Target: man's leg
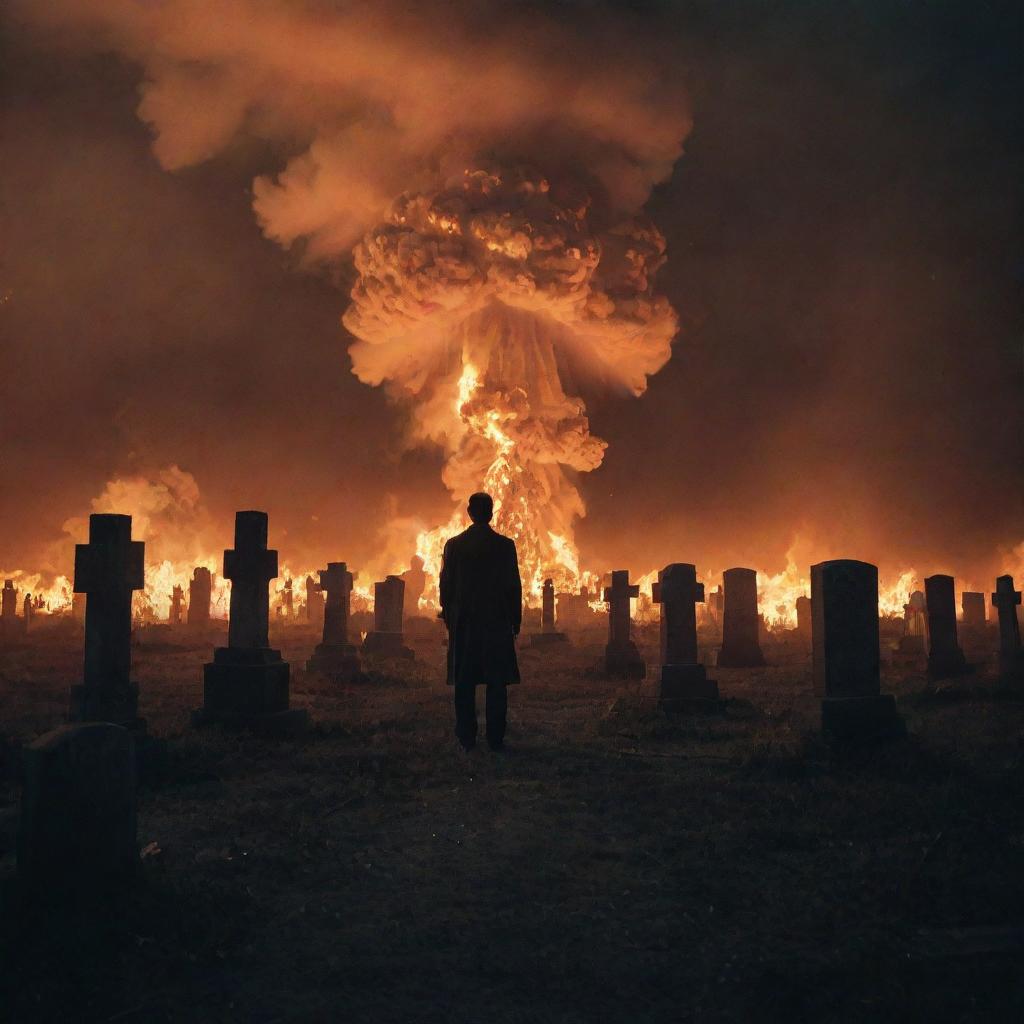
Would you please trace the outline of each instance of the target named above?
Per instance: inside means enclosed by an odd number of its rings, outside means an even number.
[[[507,712],[507,686],[503,684],[491,684],[486,687],[486,734],[489,745],[493,748],[498,748],[502,746],[506,730]]]
[[[454,687],[454,699],[456,718],[455,733],[462,746],[468,749],[475,745],[477,733],[477,726],[474,684],[457,683]]]

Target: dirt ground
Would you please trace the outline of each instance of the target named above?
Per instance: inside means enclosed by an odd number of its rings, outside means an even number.
[[[577,636],[569,649],[520,650],[524,682],[511,690],[508,754],[457,752],[438,641],[419,641],[415,664],[379,664],[365,685],[337,686],[303,672],[315,636],[297,628],[275,637],[292,666],[292,704],[309,709],[313,727],[302,740],[276,741],[191,729],[188,712],[202,702],[202,667],[212,648],[135,647],[136,674],[150,731],[168,740],[171,768],[162,785],[141,791],[139,879],[116,898],[50,907],[26,904],[14,873],[19,748],[64,719],[69,685],[80,678],[81,641],[51,636],[0,654],[0,941],[0,1021],[492,1022],[847,1021],[1018,1021],[1024,1012],[1024,695],[1002,692],[985,672],[942,688],[928,687],[920,674],[887,672],[883,686],[896,694],[911,735],[904,742],[857,753],[833,751],[820,740],[808,660],[794,651],[768,650],[777,666],[759,670],[713,670],[725,701],[717,715],[670,717],[656,708],[654,685],[604,681],[583,674],[601,653],[602,635]],[[641,643],[653,664],[656,637],[645,631]]]

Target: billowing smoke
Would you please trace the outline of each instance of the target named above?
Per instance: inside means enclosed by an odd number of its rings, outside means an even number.
[[[500,501],[499,523],[522,539],[528,578],[558,567],[575,576],[573,522],[585,509],[570,474],[592,470],[601,463],[605,443],[591,436],[582,401],[564,389],[559,366],[570,360],[595,378],[637,395],[668,358],[677,320],[667,301],[653,293],[653,278],[666,250],[660,231],[638,215],[653,186],[670,173],[690,126],[686,106],[656,42],[654,21],[623,23],[601,6],[559,8],[557,17],[505,4],[425,4],[298,2],[166,0],[60,0],[22,6],[22,16],[60,39],[120,51],[145,69],[138,114],[154,130],[154,153],[169,171],[200,163],[234,146],[263,139],[283,165],[253,181],[253,207],[266,234],[317,267],[344,268],[354,243],[357,279],[344,323],[358,340],[351,351],[356,376],[408,404],[413,442],[436,441],[448,455],[443,479],[460,505],[470,491],[488,487]]]
[[[545,573],[579,576],[572,539],[574,519],[585,511],[569,473],[594,470],[602,460],[605,444],[591,435],[581,399],[565,393],[558,368],[570,356],[595,376],[640,394],[649,376],[666,363],[678,322],[667,300],[653,292],[653,275],[664,258],[664,241],[654,225],[634,217],[601,225],[601,215],[577,180],[559,190],[537,172],[474,169],[437,191],[404,195],[395,204],[388,220],[367,234],[354,252],[358,278],[344,323],[360,341],[351,348],[354,371],[366,384],[382,384],[413,408],[415,438],[441,443],[448,456],[443,479],[457,501],[483,487],[496,496],[498,526],[517,536],[526,577],[536,587]],[[422,543],[424,557],[436,562],[436,539]]]

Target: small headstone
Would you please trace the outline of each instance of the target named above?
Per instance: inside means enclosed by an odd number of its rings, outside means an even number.
[[[798,596],[795,602],[795,607],[797,619],[797,637],[806,650],[810,650],[812,642],[812,607],[810,598],[806,596]]]
[[[999,657],[1000,673],[1005,679],[1016,682],[1024,681],[1024,653],[1021,646],[1020,626],[1016,609],[1021,605],[1021,592],[1015,590],[1013,576],[1004,575],[997,578],[995,591],[991,596],[992,605],[999,613],[1000,641]]]
[[[206,626],[210,620],[213,576],[211,572],[207,567],[199,566],[194,568],[193,575],[189,583],[188,626],[202,627]]]
[[[278,574],[278,552],[267,548],[268,518],[266,513],[257,511],[236,512],[234,549],[224,551],[224,577],[231,581],[228,646],[215,649],[213,662],[204,667],[204,706],[193,714],[193,724],[202,725],[213,723],[274,733],[294,732],[303,729],[308,721],[306,711],[289,707],[289,664],[282,660],[279,650],[269,648],[268,633],[269,611],[269,584]]]
[[[567,642],[568,638],[566,634],[557,629],[555,617],[555,591],[552,579],[546,579],[543,584],[542,591],[541,624],[541,632],[532,634],[531,641],[531,646],[547,646]]]
[[[756,572],[752,569],[742,568],[732,568],[724,572],[724,595],[723,640],[716,664],[725,667],[759,667],[765,664],[759,641],[759,620],[757,600]]]
[[[183,588],[179,585],[174,585],[172,590],[171,601],[169,616],[169,622],[173,625],[181,625],[183,618],[184,592]]]
[[[929,645],[928,662],[928,675],[931,680],[945,679],[965,674],[970,670],[958,642],[954,584],[953,577],[940,574],[925,578],[925,592],[928,620]]]
[[[404,612],[404,581],[400,576],[390,575],[383,581],[374,584],[374,630],[367,633],[362,648],[365,654],[383,657],[414,658],[414,651],[404,646],[403,622]]]
[[[695,604],[704,602],[704,585],[696,581],[696,568],[693,564],[673,563],[661,570],[652,590],[653,601],[661,605],[660,639],[661,669],[659,700],[662,705],[670,709],[680,709],[696,702],[717,701],[719,693],[716,682],[707,678],[706,669],[698,662],[698,653]]]
[[[307,622],[311,625],[322,629],[325,621],[325,593],[317,579],[310,575],[306,577],[305,585],[306,593],[305,613]]]
[[[350,681],[362,678],[357,650],[349,641],[348,631],[349,627],[350,597],[353,585],[353,576],[344,562],[329,563],[326,570],[321,570],[319,589],[326,594],[322,640],[307,663],[307,670],[321,673],[336,681]]]
[[[609,605],[609,639],[607,643],[603,668],[605,673],[610,676],[637,679],[643,679],[646,674],[646,664],[631,637],[631,599],[639,597],[639,586],[629,583],[629,570],[616,570],[611,573],[611,585],[603,590],[603,600]]]
[[[854,560],[833,560],[811,566],[813,641],[813,676],[815,693],[822,697],[822,726],[826,733],[842,740],[864,740],[902,735],[905,731],[904,723],[896,711],[894,697],[880,693],[880,660],[878,606],[878,571],[874,565]]]
[[[131,612],[132,592],[144,587],[144,543],[131,540],[131,515],[95,514],[90,516],[89,543],[75,546],[74,591],[87,594],[85,629],[84,681],[71,689],[71,721],[102,721],[141,730],[145,724],[137,717],[138,687],[131,680]]]
[[[26,634],[30,632],[32,627],[32,622],[37,605],[33,603],[31,594],[27,594],[24,599],[23,604],[23,629]]]
[[[17,612],[18,596],[19,591],[15,586],[13,580],[7,579],[4,583],[3,587],[0,591],[0,639],[11,640],[21,632],[21,624],[18,620]]]
[[[18,872],[34,890],[88,892],[96,886],[122,879],[133,872],[138,860],[136,840],[136,773],[133,737],[125,728],[101,721],[62,726],[38,739],[24,751],[24,781],[18,837]]]

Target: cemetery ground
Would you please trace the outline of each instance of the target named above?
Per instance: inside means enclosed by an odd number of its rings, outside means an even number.
[[[576,635],[573,648],[520,649],[524,683],[511,690],[508,754],[460,754],[451,735],[451,692],[442,682],[442,650],[435,641],[416,643],[416,663],[379,663],[366,684],[336,685],[302,671],[317,636],[295,629],[271,637],[292,665],[292,705],[309,709],[312,728],[302,739],[272,740],[190,727],[189,711],[202,703],[202,666],[213,645],[134,647],[141,713],[169,745],[165,778],[140,790],[138,878],[112,897],[79,888],[77,902],[27,903],[14,873],[19,748],[65,719],[69,686],[81,676],[81,641],[49,637],[0,656],[0,943],[0,1016],[10,1021],[290,1021],[456,1022],[1019,1020],[1024,1009],[1024,695],[1003,692],[986,673],[929,688],[922,674],[884,671],[883,688],[895,694],[910,731],[908,740],[864,751],[834,751],[818,738],[819,703],[811,692],[809,659],[791,650],[765,648],[775,668],[712,670],[725,702],[718,715],[667,716],[655,706],[656,635],[645,629],[638,638],[653,677],[643,683],[599,680],[581,673],[602,651],[604,634]]]

